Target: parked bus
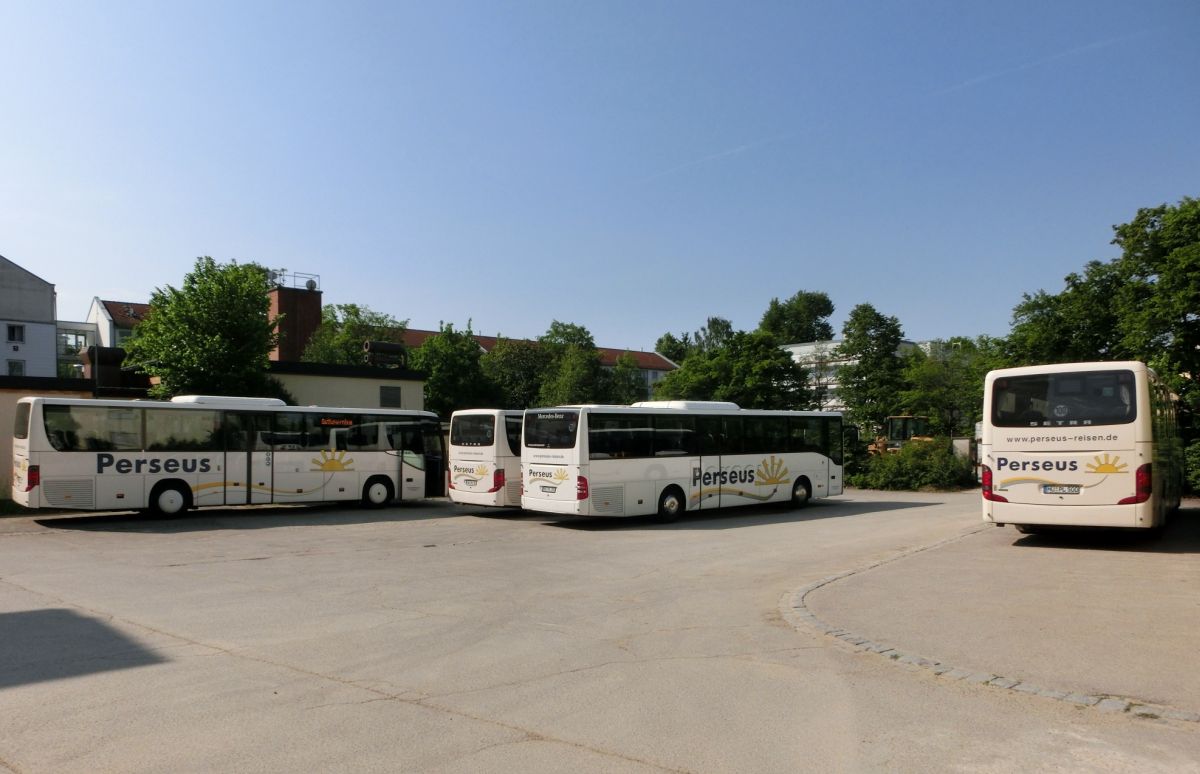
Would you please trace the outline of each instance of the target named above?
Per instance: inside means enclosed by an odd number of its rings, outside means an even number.
[[[451,417],[449,443],[449,498],[458,504],[503,507],[521,507],[521,484],[520,465],[522,420],[523,412],[519,410],[475,409],[455,411]]]
[[[1164,525],[1167,514],[1179,506],[1183,479],[1181,449],[1175,413],[1175,397],[1145,364],[1138,362],[1100,362],[1045,365],[991,371],[985,379],[984,414],[980,455],[984,521],[1000,525],[1013,524],[1021,533],[1057,525],[1142,528]]]
[[[842,417],[840,413],[746,410],[728,402],[650,401],[626,407],[590,405],[526,410],[522,451],[524,509],[582,516],[629,516],[654,514],[668,522],[686,511],[780,502],[803,506],[811,498],[842,494]]]
[[[182,396],[167,402],[24,397],[17,403],[14,436],[13,500],[25,507],[90,510],[148,509],[157,514],[174,514],[194,506],[360,500],[371,506],[444,494],[444,454],[439,422],[432,412],[287,406],[278,399]]]

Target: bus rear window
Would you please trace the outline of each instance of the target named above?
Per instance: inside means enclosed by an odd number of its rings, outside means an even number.
[[[1136,420],[1137,409],[1134,374],[1127,370],[1050,373],[997,379],[993,384],[992,405],[992,423],[999,427],[1059,427],[1125,424]]]
[[[487,447],[493,446],[495,441],[495,417],[491,415],[464,415],[454,417],[450,429],[450,443],[454,446]]]
[[[524,445],[531,448],[568,449],[575,447],[578,427],[578,411],[530,411],[525,414]]]
[[[29,434],[29,425],[31,413],[31,404],[27,403],[18,403],[16,409],[14,432],[14,438],[20,440],[28,439]]]

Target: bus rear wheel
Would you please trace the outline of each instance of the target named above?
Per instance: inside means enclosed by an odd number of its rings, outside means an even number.
[[[369,480],[364,487],[362,500],[364,505],[375,508],[384,506],[393,499],[394,493],[391,482],[387,478],[377,477]]]
[[[674,522],[686,509],[686,501],[682,492],[678,487],[667,487],[660,497],[657,514],[658,520],[665,523]]]
[[[149,499],[149,508],[152,515],[160,517],[177,515],[190,507],[191,503],[190,492],[181,484],[174,482],[164,482],[155,486]]]

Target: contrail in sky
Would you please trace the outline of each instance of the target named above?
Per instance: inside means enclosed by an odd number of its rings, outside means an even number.
[[[754,142],[741,145],[669,168],[641,179],[638,183],[645,183],[695,167],[726,158],[740,155],[746,152],[789,137],[792,133],[787,133]]]
[[[1149,30],[1142,31],[1104,40],[1097,41],[1012,67],[978,76],[949,87],[933,92],[931,96],[941,96],[969,88],[989,81],[1016,73],[1036,68],[1058,60],[1105,48],[1141,35]]]

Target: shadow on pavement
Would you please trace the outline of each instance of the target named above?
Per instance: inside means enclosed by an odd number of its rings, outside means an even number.
[[[709,530],[740,529],[767,525],[791,523],[872,514],[886,511],[935,506],[937,502],[897,501],[854,502],[830,498],[811,502],[803,508],[794,509],[776,504],[769,505],[736,507],[706,511],[690,511],[670,523],[661,523],[653,516],[606,518],[583,517],[560,519],[548,514],[542,514],[548,525],[569,529],[594,531],[629,529],[686,530]]]
[[[37,524],[49,528],[88,531],[159,533],[167,534],[205,531],[266,529],[310,525],[339,525],[413,521],[459,515],[452,512],[448,501],[423,500],[401,503],[378,509],[367,508],[353,502],[292,505],[224,507],[207,507],[190,511],[171,517],[157,517],[137,512],[60,515],[34,520]]]
[[[1179,553],[1200,553],[1200,507],[1181,508],[1161,530],[1152,531],[1086,528],[1048,528],[1035,534],[1025,535],[1014,541],[1013,546],[1117,551],[1166,554]]]
[[[146,666],[165,662],[163,658],[102,621],[86,617],[68,609],[43,609],[0,614],[0,689],[102,672]]]

